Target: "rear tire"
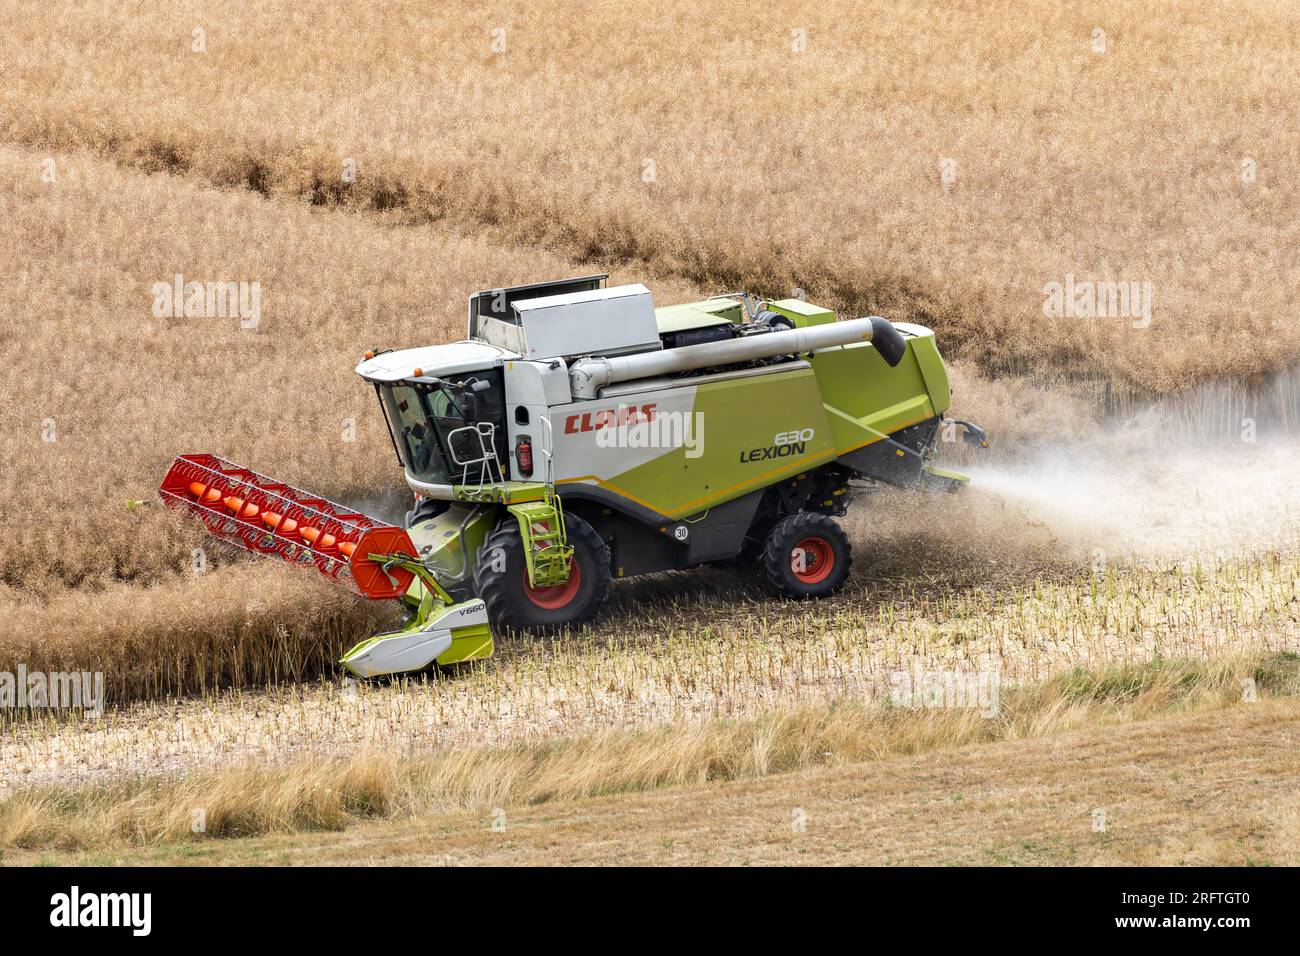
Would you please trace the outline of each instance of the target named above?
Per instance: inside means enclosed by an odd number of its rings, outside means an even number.
[[[800,513],[778,521],[766,539],[762,562],[765,574],[774,587],[784,595],[793,598],[817,598],[830,595],[842,587],[848,576],[852,559],[850,543],[840,526],[828,516],[812,513]]]
[[[580,626],[593,618],[607,597],[612,577],[608,549],[592,526],[579,517],[570,515],[565,518],[568,543],[574,548],[569,583],[549,588],[532,589],[528,584],[524,542],[515,517],[509,516],[486,538],[478,556],[474,576],[477,595],[484,600],[492,627],[500,633],[526,631],[535,634],[548,634],[563,628]]]

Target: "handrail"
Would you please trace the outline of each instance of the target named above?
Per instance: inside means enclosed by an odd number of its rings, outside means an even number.
[[[503,474],[499,459],[496,454],[495,435],[495,425],[489,422],[479,422],[472,425],[465,425],[448,432],[446,438],[447,449],[454,465],[462,468],[462,486],[469,486],[469,469],[475,465],[479,465],[479,473],[477,487],[481,488],[487,484],[503,482]],[[480,447],[480,457],[461,461],[455,450],[453,438],[460,433],[469,431],[473,433],[478,439]]]
[[[549,416],[543,415],[541,419],[543,427],[543,446],[542,451],[545,464],[544,483],[553,493],[554,487],[553,462],[552,446],[553,440],[553,428]]]

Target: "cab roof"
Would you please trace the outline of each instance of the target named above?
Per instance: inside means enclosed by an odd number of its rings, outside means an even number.
[[[483,341],[461,341],[454,343],[383,352],[361,362],[356,368],[357,374],[368,381],[382,383],[419,379],[413,373],[420,368],[425,379],[499,366],[505,361],[520,359],[518,354]]]

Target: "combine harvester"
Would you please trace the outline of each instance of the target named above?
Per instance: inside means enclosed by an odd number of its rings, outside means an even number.
[[[966,477],[930,465],[951,396],[948,375],[929,329],[872,318],[838,321],[832,311],[795,299],[768,302],[741,292],[656,310],[644,285],[606,288],[604,274],[478,293],[470,298],[467,340],[444,345],[366,353],[356,372],[374,386],[415,503],[402,529],[204,453],[177,457],[159,489],[165,502],[199,517],[213,535],[253,552],[315,567],[333,580],[350,581],[368,598],[403,600],[413,613],[402,629],[373,637],[349,651],[340,663],[362,678],[405,673],[492,655],[492,630],[545,632],[590,621],[606,597],[612,579],[740,558],[758,564],[777,592],[796,599],[828,595],[844,584],[851,561],[850,544],[837,522],[860,480],[942,490],[961,488]],[[983,431],[968,422],[951,421],[969,443],[988,446]]]

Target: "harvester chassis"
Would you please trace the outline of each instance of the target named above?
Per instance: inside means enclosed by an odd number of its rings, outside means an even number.
[[[966,477],[931,464],[941,433],[961,428],[968,443],[987,446],[982,429],[945,416],[952,389],[929,329],[894,325],[880,317],[839,321],[833,312],[796,299],[766,300],[740,292],[656,310],[642,285],[605,288],[605,275],[481,292],[470,298],[467,339],[444,346],[368,352],[356,371],[375,388],[395,452],[417,501],[399,528],[209,455],[180,456],[162,483],[163,500],[201,519],[212,533],[247,550],[314,567],[372,598],[402,600],[411,614],[398,629],[367,639],[342,657],[344,668],[365,678],[481,659],[493,654],[493,632],[548,632],[590,622],[607,596],[613,579],[719,562],[738,562],[760,568],[776,592],[790,598],[820,598],[844,587],[853,560],[849,540],[837,522],[864,482],[953,491],[965,486]]]

